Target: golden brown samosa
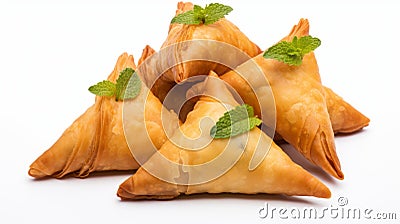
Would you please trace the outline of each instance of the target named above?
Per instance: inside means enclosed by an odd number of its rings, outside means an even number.
[[[360,130],[365,127],[369,125],[370,119],[364,115],[348,103],[329,88],[324,86],[324,92],[328,110],[334,133],[352,133]]]
[[[260,106],[265,111],[270,109],[270,102],[259,102],[254,92],[261,94],[265,88],[271,88],[275,100],[276,110],[276,131],[286,141],[292,145],[309,160],[320,167],[328,173],[339,179],[344,178],[336,152],[334,139],[334,135],[325,97],[325,91],[318,78],[320,74],[309,74],[318,71],[317,65],[309,62],[316,62],[312,52],[304,56],[302,65],[296,66],[291,66],[272,59],[265,59],[262,53],[251,60],[237,67],[236,71],[231,71],[220,77],[232,86],[241,96],[246,103],[255,107],[255,113],[263,115],[260,110]],[[269,81],[269,86],[261,86],[260,84],[265,78]],[[254,73],[258,72],[260,69],[265,76],[255,76]]]
[[[223,192],[250,194],[262,193],[294,195],[303,195],[328,198],[332,195],[326,186],[301,167],[293,162],[269,137],[256,127],[250,131],[241,135],[230,138],[220,139],[214,139],[208,134],[214,122],[205,122],[204,119],[211,119],[215,122],[230,108],[237,105],[231,94],[220,80],[216,82],[216,74],[205,80],[205,93],[196,104],[194,110],[190,112],[185,123],[181,127],[182,133],[190,139],[194,139],[191,145],[199,146],[193,142],[198,141],[205,143],[200,150],[187,150],[177,142],[167,141],[158,152],[161,154],[154,154],[143,167],[139,169],[136,173],[121,184],[117,194],[123,199],[171,199],[182,194],[213,193],[225,193]],[[255,156],[255,152],[258,147],[270,149],[265,157],[261,157],[260,164],[251,170],[249,165]],[[217,174],[226,161],[232,162],[226,172]],[[163,162],[164,157],[179,165],[173,165]],[[180,132],[175,133],[172,139],[181,139]],[[147,171],[149,170],[157,171],[156,175]]]
[[[147,131],[155,147],[160,148],[167,138],[163,128],[162,129],[161,114],[163,107],[159,100],[152,94],[147,95],[145,85],[142,85],[142,89],[139,95],[134,99],[127,102],[127,104],[145,108],[145,114],[141,114],[138,110],[132,117],[144,116],[145,128],[143,124],[132,122],[123,124],[123,102],[115,100],[115,97],[104,97],[96,96],[95,104],[92,106],[83,114],[68,128],[65,131],[52,147],[46,151],[30,165],[29,175],[38,178],[49,176],[60,178],[70,173],[74,173],[78,177],[84,178],[94,171],[121,170],[130,170],[137,169],[139,165],[132,155],[127,143],[124,132],[124,128],[143,132]],[[136,69],[134,62],[133,56],[125,53],[119,57],[114,69],[107,79],[115,83],[121,71],[128,67]],[[171,113],[167,122],[178,122],[176,115]],[[127,136],[130,138],[135,138],[135,136]],[[170,114],[167,110],[166,114]]]
[[[244,62],[250,58],[255,56],[261,52],[258,46],[255,44],[231,22],[225,18],[222,18],[215,23],[207,25],[203,24],[195,25],[190,25],[174,23],[170,24],[168,35],[157,55],[142,66],[148,76],[145,82],[162,102],[169,89],[165,89],[183,81],[192,76],[201,75],[208,75],[209,71],[214,70],[217,74],[222,74]],[[189,2],[179,2],[176,15],[193,9],[193,4]],[[160,85],[166,88],[159,88]],[[162,84],[157,83],[162,81]]]
[[[255,44],[231,22],[225,18],[222,18],[212,24],[206,25],[202,24],[198,25],[189,25],[173,23],[170,27],[167,38],[161,48],[187,41],[196,40],[211,40],[226,43],[239,49],[251,57],[255,56],[261,52],[260,48]],[[191,76],[200,75],[207,75],[212,70],[217,72],[217,74],[221,74],[227,71],[227,67],[223,65],[206,61],[210,55],[224,55],[220,48],[214,48],[213,42],[204,42],[205,45],[176,45],[174,57],[179,58],[185,58],[185,52],[191,52],[197,54],[202,53],[201,56],[204,56],[204,61],[184,63],[177,65],[173,70],[173,77],[164,77],[171,81],[180,82]],[[189,2],[179,2],[176,15],[193,9],[193,4]],[[236,61],[237,65],[241,63],[240,61]],[[229,57],[235,57],[231,55],[226,55]],[[190,47],[187,49],[181,47],[183,47]]]
[[[334,133],[349,133],[357,131],[367,126],[368,126],[370,120],[364,115],[344,100],[333,91],[327,87],[323,87],[323,93],[324,93],[331,122]],[[299,23],[293,27],[289,35],[282,39],[282,41],[291,41],[295,36],[300,37],[309,35],[309,21],[306,19],[300,19]],[[317,61],[313,52],[311,52],[308,57],[304,58],[303,62],[305,69],[309,75],[313,77],[321,83],[321,79],[318,66]]]

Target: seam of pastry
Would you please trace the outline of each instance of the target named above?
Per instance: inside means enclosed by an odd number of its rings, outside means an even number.
[[[79,145],[82,142],[79,135],[75,137],[77,138],[73,138],[74,144],[72,147],[70,156],[69,154],[68,157],[68,158],[63,168],[52,175],[53,177],[57,178],[61,178],[68,174],[72,172],[74,172],[77,170],[73,170],[69,168],[74,164],[74,160],[77,154],[79,153],[80,149]],[[92,107],[93,107],[93,110],[98,110],[98,106],[101,99],[98,99]],[[85,114],[88,112],[85,112],[79,119],[83,116],[88,116],[93,114],[89,113],[91,114]],[[72,127],[77,120],[66,130],[71,131],[73,130],[69,129]],[[79,130],[79,131],[80,132],[82,130]],[[79,129],[80,128],[76,127],[77,128]]]
[[[324,150],[327,157],[328,161],[335,171],[340,180],[344,178],[344,176],[341,170],[341,166],[338,158],[336,154],[336,150],[335,148],[329,148],[325,132],[323,132],[321,133],[322,137],[322,141],[324,142],[323,147]],[[335,152],[333,155],[332,152],[332,151]]]
[[[62,170],[61,170],[57,173],[53,175],[56,178],[61,178],[70,172],[74,172],[76,170],[71,170],[69,169],[74,162],[74,159],[78,153],[79,149],[80,149],[79,144],[81,142],[79,137],[78,135],[76,139],[74,139],[75,143],[72,150],[71,149],[71,153],[68,157],[68,159],[65,165]]]
[[[95,166],[97,158],[100,153],[101,149],[105,149],[101,136],[103,136],[105,131],[107,127],[106,128],[103,122],[107,120],[107,116],[106,118],[104,118],[105,114],[103,108],[106,100],[103,96],[102,99],[100,103],[100,120],[96,128],[96,133],[93,138],[89,150],[89,154],[85,161],[82,165],[81,169],[77,175],[79,177],[84,178],[82,177],[87,177],[90,173],[94,171],[96,166]]]
[[[101,159],[104,150],[109,150],[106,143],[102,137],[110,131],[110,124],[108,121],[112,120],[111,118],[117,114],[118,114],[119,107],[120,102],[113,102],[113,99],[101,97],[100,106],[100,120],[97,126],[95,135],[90,148],[89,155],[86,160],[83,164],[77,176],[83,178],[88,176],[91,172],[95,171],[98,166],[99,157]],[[135,67],[133,56],[124,52],[123,57],[120,57],[115,67],[110,76],[115,75],[114,78],[118,79],[120,72],[124,69],[128,67]],[[113,113],[110,115],[104,112],[109,108],[105,108],[109,104],[116,104],[111,109]],[[130,62],[134,63],[130,66]]]
[[[186,25],[186,29],[181,29],[180,31],[181,35],[179,35],[178,43],[176,43],[174,47],[177,48],[176,52],[182,52],[181,48],[185,47],[187,44],[186,40],[192,40],[193,33],[195,28],[197,27],[193,26]],[[175,80],[173,80],[177,83],[181,82],[186,79],[188,75],[185,73],[189,72],[185,70],[185,63],[182,58],[182,54],[178,53],[179,54],[174,54],[176,58],[176,63],[178,63],[178,64],[174,66],[177,71],[177,76],[175,76]]]
[[[97,155],[99,150],[102,146],[101,136],[103,136],[103,133],[105,128],[103,124],[104,120],[104,115],[103,111],[104,104],[106,99],[102,96],[100,101],[99,99],[99,110],[98,112],[100,117],[99,118],[99,122],[96,123],[96,127],[95,131],[94,138],[90,140],[91,144],[88,147],[88,154],[85,161],[83,162],[79,171],[74,175],[81,178],[87,177],[91,171],[95,170],[95,169],[94,165],[96,156]]]
[[[326,138],[325,133],[320,130],[318,130],[318,132],[316,136],[318,135],[324,153],[324,157],[323,157],[327,163],[328,166],[320,165],[312,158],[311,159],[311,161],[319,166],[328,173],[337,178],[341,180],[345,177],[344,176],[340,168],[340,164],[336,155],[336,160],[335,157],[334,159],[332,154]],[[312,153],[311,157],[314,157],[313,156],[314,151],[310,152]]]
[[[107,149],[106,145],[101,136],[104,136],[105,133],[107,133],[108,126],[105,122],[109,120],[108,114],[103,113],[108,109],[105,108],[107,103],[113,103],[107,101],[111,99],[104,98],[106,97],[101,97],[99,104],[100,109],[99,110],[100,115],[99,122],[95,125],[97,125],[94,137],[91,142],[91,144],[88,150],[88,155],[85,160],[76,176],[83,178],[88,176],[92,172],[96,169],[97,162],[102,150]],[[109,76],[108,75],[108,80],[114,82],[118,79],[120,73],[127,65],[131,56],[124,52],[118,59],[116,64],[113,70]]]
[[[311,139],[310,140],[310,135],[307,131],[307,133],[304,133],[303,131],[299,133],[298,140],[296,143],[295,148],[302,154],[307,158],[311,160],[311,151],[313,142],[315,138],[316,134],[312,136],[315,136]],[[308,130],[307,125],[308,118],[312,115],[308,114],[304,120],[302,125],[301,130]],[[304,137],[304,134],[308,135],[306,136],[308,137]]]

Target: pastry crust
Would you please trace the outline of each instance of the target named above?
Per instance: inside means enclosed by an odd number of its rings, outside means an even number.
[[[344,100],[333,91],[327,87],[323,86],[323,92],[325,97],[329,115],[334,133],[351,133],[359,130],[369,125],[370,120],[364,115]],[[303,59],[303,65],[308,74],[314,78],[321,83],[321,79],[317,62],[316,58],[313,52]],[[309,35],[309,21],[306,19],[300,19],[299,23],[293,27],[289,35],[282,39],[282,41],[291,41],[295,35],[299,37]]]
[[[168,35],[162,46],[158,55],[143,65],[141,69],[147,74],[146,84],[159,99],[163,102],[166,95],[172,86],[185,80],[192,76],[203,75],[207,75],[212,70],[218,74],[222,74],[244,62],[250,58],[255,56],[261,52],[260,48],[255,44],[231,22],[224,18],[222,18],[215,23],[207,25],[202,24],[198,25],[188,25],[175,23],[170,25]],[[193,4],[189,2],[179,2],[176,15],[193,9]],[[239,53],[232,54],[233,48]]]
[[[205,25],[195,25],[173,24],[170,25],[168,36],[161,48],[190,40],[212,40],[227,43],[236,47],[246,53],[250,57],[255,56],[261,52],[260,48],[255,44],[249,40],[247,36],[238,29],[235,25],[225,18],[222,18],[213,24]],[[207,75],[212,70],[218,74],[222,74],[230,69],[220,64],[204,61],[199,62],[195,62],[183,63],[175,67],[171,77],[170,74],[166,75],[165,79],[178,83],[191,76],[200,75]],[[178,58],[182,57],[182,52],[191,51],[197,54],[201,52],[206,60],[211,55],[219,55],[224,53],[212,48],[208,46],[199,46],[195,45],[197,49],[182,49],[179,47],[187,47],[187,45],[177,45],[177,46],[174,56]],[[193,4],[189,2],[184,3],[180,2],[177,10],[176,15],[193,9]],[[242,62],[237,61],[238,65]]]
[[[370,119],[364,115],[347,102],[341,97],[339,96],[328,87],[324,87],[324,92],[328,111],[332,125],[333,131],[338,134],[342,133],[346,134],[355,132],[360,130],[369,125]]]
[[[127,143],[124,132],[123,125],[123,103],[115,101],[114,97],[102,97],[96,96],[95,104],[77,119],[73,123],[62,135],[57,142],[32,163],[28,172],[32,177],[39,178],[48,176],[60,178],[70,173],[74,173],[78,177],[86,177],[92,172],[97,171],[120,170],[133,170],[139,168],[139,165],[133,157]],[[157,149],[168,139],[164,132],[161,120],[161,112],[163,107],[159,100],[150,92],[148,96],[145,96],[144,85],[142,85],[142,90],[139,96],[128,103],[133,104],[138,104],[138,107],[145,107],[144,113],[146,128],[152,142]],[[128,67],[136,69],[134,62],[133,56],[125,53],[119,57],[113,72],[108,77],[109,81],[115,82],[122,70]],[[143,131],[143,124],[139,124],[131,123],[126,128]],[[178,122],[177,117],[172,115],[170,122]]]
[[[334,91],[327,87],[323,86],[322,92],[325,99],[329,115],[334,133],[351,133],[359,130],[369,125],[370,120],[364,115],[348,103],[341,97],[337,95]],[[244,101],[253,106],[255,113],[256,114],[261,117],[261,112],[259,103],[253,90],[244,79],[239,76],[236,76],[231,72],[220,77],[236,88]],[[312,52],[303,59],[302,66],[308,75],[312,77],[319,82],[321,82],[318,65],[314,53]],[[289,35],[281,40],[287,41],[291,40],[295,35],[300,36],[304,36],[309,34],[309,22],[305,19],[301,19],[297,25],[295,25]],[[277,134],[275,140],[282,140]]]
[[[237,67],[237,71],[242,71],[241,74],[248,80],[246,81],[235,71],[231,71],[220,77],[232,86],[241,96],[244,101],[249,104],[254,106],[256,114],[261,114],[260,105],[268,110],[268,102],[259,102],[254,92],[263,91],[263,86],[259,86],[260,80],[264,77],[255,77],[251,75],[254,71],[254,62],[261,69],[267,79],[272,90],[275,101],[276,109],[276,131],[286,141],[292,145],[309,160],[320,167],[333,176],[339,179],[344,178],[336,152],[334,140],[334,136],[325,98],[325,91],[319,80],[319,73],[314,54],[313,52],[304,56],[303,63],[299,66],[290,66],[276,60],[270,59],[265,59],[262,54],[243,64]],[[309,27],[307,20],[301,20],[298,25],[293,28],[289,37],[296,35],[302,36],[308,34]],[[249,87],[247,81],[251,82]]]
[[[185,150],[168,140],[159,151],[164,156],[174,162],[189,165],[205,164],[228,150],[230,152],[243,152],[237,161],[228,171],[217,177],[199,184],[190,184],[200,176],[206,176],[219,168],[210,169],[204,168],[182,168],[185,173],[171,171],[169,167],[158,167],[166,172],[172,178],[184,178],[188,184],[180,184],[163,181],[151,174],[142,167],[136,173],[121,184],[117,194],[123,199],[171,199],[182,194],[215,193],[221,193],[225,192],[232,193],[254,194],[261,193],[295,195],[305,195],[325,198],[329,198],[331,194],[326,186],[294,162],[266,135],[257,127],[245,134],[248,138],[244,137],[225,139],[214,139],[205,147],[201,150]],[[182,132],[189,137],[195,137],[201,135],[201,120],[205,117],[210,118],[215,121],[227,111],[226,105],[230,102],[235,102],[232,96],[224,86],[214,84],[205,86],[225,98],[218,99],[224,103],[216,101],[214,97],[202,96],[195,106],[194,110],[190,112],[185,123],[181,127]],[[249,170],[249,164],[257,147],[270,147],[268,153],[254,170]],[[157,164],[158,157],[153,156],[148,162]]]

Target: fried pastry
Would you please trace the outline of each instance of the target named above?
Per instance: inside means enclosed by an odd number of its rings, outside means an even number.
[[[364,115],[344,100],[333,91],[329,88],[324,86],[323,89],[332,126],[334,133],[351,133],[359,130],[367,126],[368,126],[370,120]],[[282,41],[291,41],[294,36],[300,37],[309,35],[309,21],[306,19],[300,19],[299,23],[293,27],[289,35],[282,39]],[[311,52],[309,56],[302,61],[308,74],[313,77],[321,83],[321,79],[318,66],[317,61],[313,52]]]
[[[341,97],[337,95],[334,91],[327,87],[322,88],[324,91],[327,107],[331,122],[334,133],[341,133],[346,134],[355,132],[360,130],[369,125],[370,119],[364,115],[347,102]]]
[[[222,74],[244,62],[250,58],[255,56],[261,52],[258,46],[255,44],[231,22],[225,18],[221,18],[215,23],[206,25],[202,24],[198,25],[190,25],[174,23],[170,24],[168,35],[157,56],[153,58],[142,66],[147,74],[147,78],[145,82],[163,103],[167,90],[158,88],[158,82],[162,82],[164,87],[170,87],[192,76],[201,75],[207,75],[212,70],[218,74]],[[193,9],[193,4],[189,2],[179,2],[176,15]]]
[[[246,103],[255,107],[255,113],[264,116],[261,112],[270,110],[270,102],[259,102],[254,92],[262,93],[266,87],[260,86],[261,80],[267,79],[272,90],[275,101],[276,109],[276,131],[286,141],[292,145],[309,160],[320,167],[328,173],[339,179],[344,178],[336,152],[334,138],[334,134],[327,107],[324,88],[317,77],[319,77],[318,69],[313,52],[305,55],[302,64],[298,66],[291,66],[273,59],[265,59],[262,53],[251,60],[237,67],[236,71],[231,71],[220,77],[232,86],[241,96]],[[251,75],[259,70],[260,68],[266,77],[257,76]]]
[[[148,45],[147,44],[143,50],[142,49],[142,54],[138,61],[138,66],[139,66],[149,57],[155,53],[156,53],[156,51]]]
[[[261,52],[258,46],[249,40],[247,36],[238,29],[235,25],[225,18],[222,18],[213,24],[205,25],[197,25],[171,24],[166,41],[163,43],[162,48],[172,45],[176,46],[174,57],[179,58],[190,58],[183,55],[188,52],[197,54],[197,57],[202,56],[206,61],[212,55],[217,56],[222,54],[223,55],[232,58],[228,61],[234,61],[238,65],[242,62],[237,59],[239,58],[233,59],[234,55],[225,55],[225,53],[212,42],[203,42],[202,44],[184,45],[175,44],[192,40],[209,40],[226,43],[235,47],[246,53],[250,57],[255,56]],[[183,63],[176,66],[172,71],[172,77],[164,77],[168,80],[178,83],[191,76],[200,75],[207,75],[212,70],[217,72],[217,74],[222,74],[227,71],[227,67],[221,64],[204,61],[197,62]],[[189,2],[184,3],[180,1],[176,14],[179,14],[187,11],[193,9],[193,4]],[[186,49],[181,47],[190,47]]]
[[[77,119],[73,123],[52,146],[31,164],[29,171],[29,175],[36,178],[40,178],[48,176],[60,178],[70,173],[74,173],[78,177],[87,177],[92,171],[125,170],[132,170],[136,169],[140,166],[133,157],[129,148],[124,134],[123,119],[123,102],[117,101],[112,97],[104,97],[96,96],[95,104],[91,106],[88,110]],[[139,95],[134,99],[126,103],[146,109],[144,115],[138,111],[131,117],[144,117],[145,128],[143,123],[134,122],[128,123],[127,128],[140,132],[147,131],[155,147],[160,148],[167,138],[162,126],[161,117],[161,111],[165,110],[159,100],[152,94],[147,95],[146,88],[143,84],[142,89]],[[114,69],[108,78],[109,81],[115,82],[121,71],[128,67],[136,69],[132,55],[125,53],[119,57]],[[168,127],[172,128],[174,122],[178,122],[176,115],[168,111],[163,111],[169,116],[168,123]],[[135,138],[135,136],[127,136],[130,138]]]
[[[211,78],[207,78],[205,82],[205,95],[200,97],[193,110],[189,114],[186,121],[181,127],[182,133],[191,139],[204,138],[207,143],[201,150],[187,150],[179,144],[170,140],[165,143],[159,151],[160,154],[154,154],[143,167],[139,169],[136,173],[121,184],[117,194],[123,199],[172,199],[182,194],[213,193],[220,193],[224,192],[250,194],[263,193],[293,195],[305,195],[325,198],[329,198],[331,194],[326,186],[301,167],[293,162],[275,143],[257,127],[244,134],[230,138],[222,139],[212,139],[209,134],[213,122],[209,123],[201,121],[206,117],[215,121],[225,113],[227,109],[238,104],[222,82],[210,82]],[[216,171],[221,169],[220,163],[207,166],[202,166],[218,159],[223,154],[223,161],[233,161],[232,166],[220,175],[202,181],[202,177],[213,177]],[[249,165],[258,147],[269,148],[269,151],[256,168],[250,169]],[[164,157],[181,166],[169,166],[160,159]],[[149,173],[152,167],[160,170],[160,176]],[[168,166],[159,166],[164,163]],[[166,181],[171,180],[181,180],[179,181]],[[216,75],[211,75],[216,79]],[[175,137],[179,132],[175,132]]]

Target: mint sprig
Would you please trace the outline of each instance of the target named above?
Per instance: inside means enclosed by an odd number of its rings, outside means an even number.
[[[210,132],[211,137],[216,138],[227,138],[235,136],[249,131],[263,122],[254,115],[254,111],[252,107],[246,104],[242,105],[238,106],[233,109],[229,111],[224,113],[224,114],[211,129]]]
[[[126,100],[135,98],[140,92],[141,88],[141,81],[139,77],[135,71],[131,68],[125,68],[120,74],[118,78],[115,83],[107,80],[100,82],[95,85],[91,86],[88,90],[92,93],[99,96],[106,96],[110,97],[115,96],[116,101]]]
[[[230,12],[234,9],[229,6],[218,3],[212,3],[208,5],[206,5],[204,9],[202,7],[198,5],[194,5],[194,9],[177,15],[171,21],[171,23],[176,23],[192,25],[197,25],[202,24],[207,25],[212,24],[219,20],[219,19],[224,18],[224,16],[230,13]]]
[[[110,81],[106,80],[103,81],[98,83],[97,84],[90,87],[89,86],[89,91],[96,95],[101,96],[108,96],[110,97],[115,95],[116,89],[116,85]]]
[[[264,52],[263,57],[269,59],[275,59],[279,61],[283,62],[289,65],[293,65],[298,66],[302,64],[302,60],[304,56],[314,50],[321,45],[321,41],[317,38],[310,36],[305,36],[298,38],[295,36],[291,42],[283,41],[279,43],[274,45]]]

